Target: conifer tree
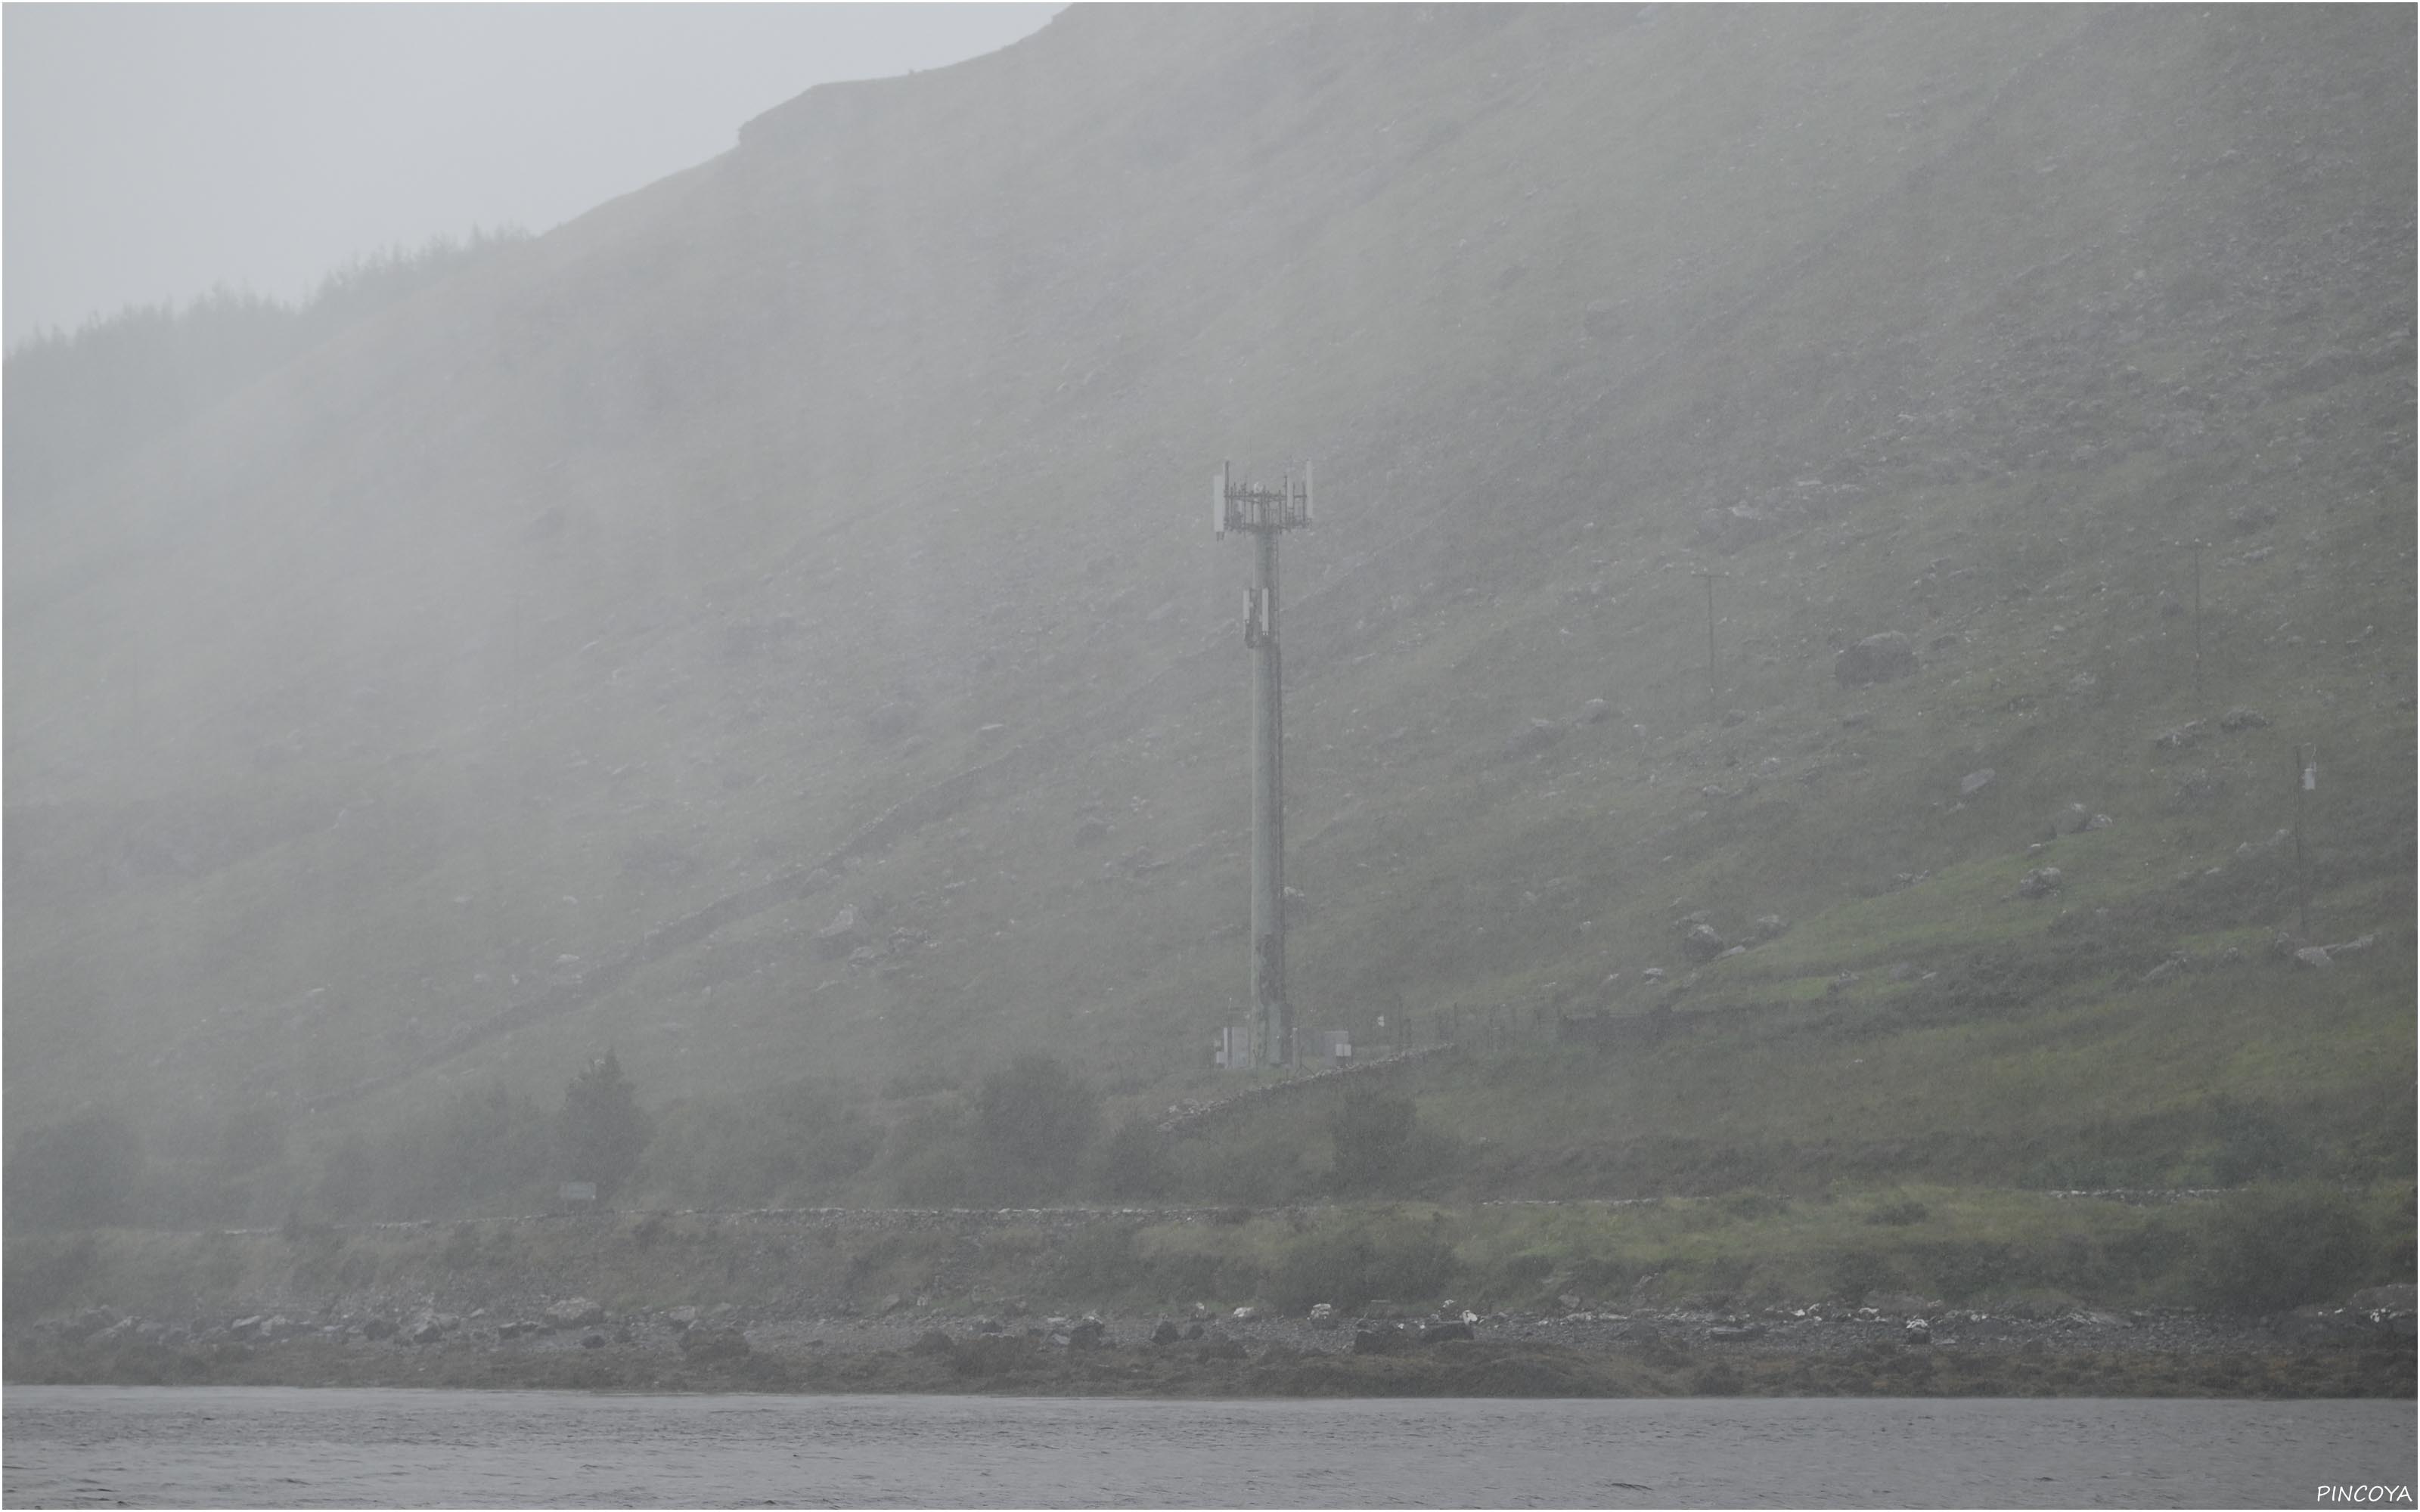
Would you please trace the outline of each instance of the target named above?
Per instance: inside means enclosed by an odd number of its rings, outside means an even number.
[[[634,1089],[611,1049],[568,1084],[558,1123],[558,1154],[564,1180],[595,1183],[599,1201],[609,1200],[637,1170],[640,1156],[652,1134],[652,1121],[638,1104]]]

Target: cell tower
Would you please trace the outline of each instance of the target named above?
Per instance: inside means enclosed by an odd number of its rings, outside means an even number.
[[[1298,479],[1289,472],[1276,488],[1233,482],[1227,463],[1214,477],[1214,531],[1220,539],[1233,531],[1255,537],[1255,583],[1246,591],[1245,644],[1256,652],[1252,729],[1253,802],[1250,914],[1253,1059],[1262,1066],[1287,1066],[1295,1061],[1295,1028],[1286,992],[1282,814],[1282,696],[1279,598],[1279,537],[1284,531],[1311,525],[1312,518],[1311,468],[1306,463]]]

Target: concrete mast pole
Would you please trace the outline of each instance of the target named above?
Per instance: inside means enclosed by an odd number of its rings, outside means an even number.
[[[1256,587],[1260,616],[1254,679],[1252,749],[1254,774],[1250,918],[1255,1036],[1263,1066],[1282,1066],[1294,1063],[1294,1028],[1286,996],[1282,792],[1282,693],[1279,599],[1279,526],[1256,530]]]
[[[1224,463],[1213,479],[1215,533],[1242,532],[1255,538],[1253,584],[1248,591],[1244,640],[1255,652],[1251,737],[1253,778],[1250,928],[1251,949],[1251,1060],[1264,1067],[1292,1066],[1296,1060],[1297,1040],[1286,982],[1282,806],[1282,676],[1280,607],[1279,534],[1312,524],[1312,469],[1306,463],[1298,479],[1289,471],[1280,486],[1236,486]]]

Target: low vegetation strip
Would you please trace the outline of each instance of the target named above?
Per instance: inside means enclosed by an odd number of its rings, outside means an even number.
[[[8,1236],[5,1299],[11,1339],[80,1337],[132,1318],[204,1334],[246,1317],[304,1320],[314,1330],[452,1317],[475,1333],[588,1298],[613,1319],[722,1317],[749,1329],[829,1320],[1005,1319],[1058,1314],[1259,1320],[1288,1329],[1350,1317],[1577,1323],[1662,1318],[1694,1327],[1793,1328],[1825,1319],[2050,1321],[2142,1315],[2233,1329],[2410,1304],[2412,1188],[2356,1193],[2292,1185],[2255,1188],[2180,1203],[1921,1188],[1797,1198],[1743,1192],[1720,1198],[1462,1206],[1388,1202],[1296,1209],[790,1210],[731,1213],[600,1213],[488,1222],[169,1234],[117,1229]]]
[[[1217,1319],[925,1318],[873,1322],[837,1318],[754,1324],[724,1312],[612,1317],[591,1304],[571,1304],[542,1319],[495,1320],[425,1314],[404,1321],[250,1317],[211,1328],[93,1318],[12,1338],[7,1365],[12,1382],[314,1385],[723,1391],[1001,1393],[1187,1396],[2411,1396],[2412,1390],[2412,1317],[2409,1305],[2242,1327],[2178,1318],[2077,1314],[2051,1319],[1858,1315],[1765,1321],[1688,1313],[1576,1318]]]

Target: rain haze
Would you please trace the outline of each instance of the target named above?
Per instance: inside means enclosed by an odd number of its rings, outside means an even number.
[[[1041,27],[1056,5],[10,5],[0,18],[0,69],[5,69],[5,320],[8,344],[139,305],[185,302],[222,284],[293,303],[348,260],[481,227],[540,230],[729,148],[739,122],[816,83],[930,69],[994,50]]]
[[[1072,6],[1062,8],[7,8],[5,1423],[12,1501],[1745,1504],[2409,1504],[2415,1439],[2415,391],[2417,11],[2409,7]]]

